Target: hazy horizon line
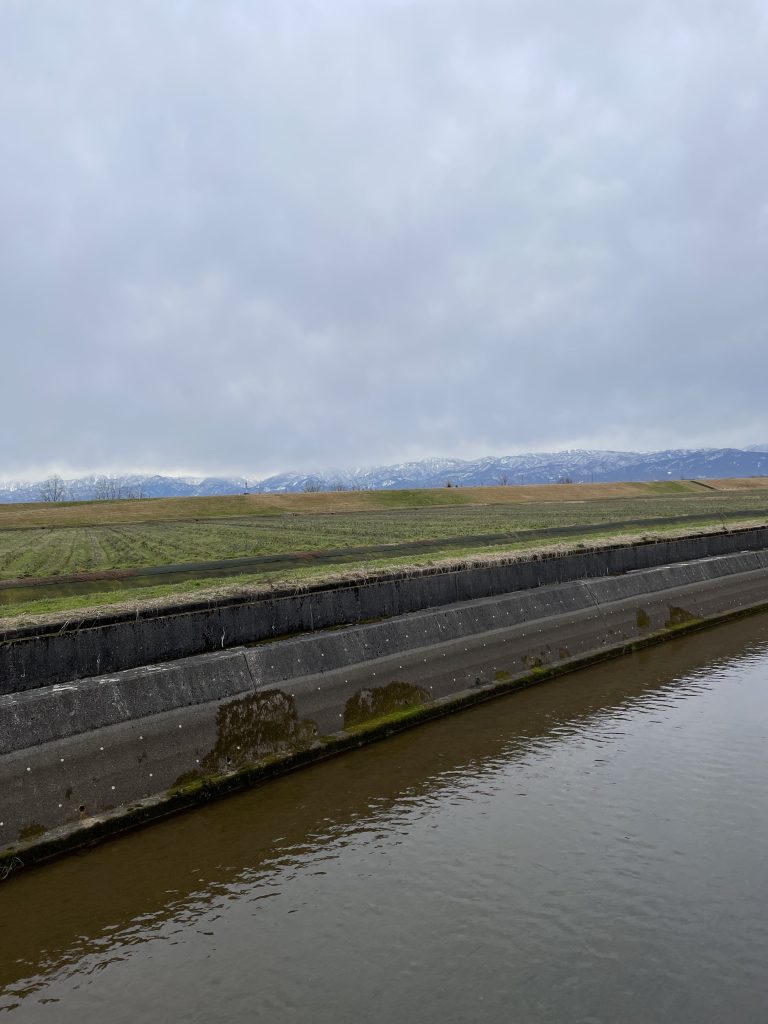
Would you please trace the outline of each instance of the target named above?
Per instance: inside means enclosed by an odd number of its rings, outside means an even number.
[[[29,470],[19,474],[0,474],[0,485],[36,483],[54,477],[61,477],[65,482],[93,478],[124,479],[134,477],[160,477],[177,480],[236,479],[255,484],[275,476],[292,475],[354,474],[392,466],[408,465],[434,461],[446,461],[472,463],[488,459],[518,458],[528,455],[561,455],[578,452],[594,452],[627,455],[648,455],[671,451],[735,451],[746,452],[762,446],[759,441],[746,446],[726,445],[708,445],[655,448],[606,448],[581,446],[544,449],[529,449],[474,456],[434,455],[406,458],[400,461],[386,461],[352,465],[296,467],[248,472],[230,468],[213,471],[197,470],[180,467],[168,468],[88,469],[54,466]]]

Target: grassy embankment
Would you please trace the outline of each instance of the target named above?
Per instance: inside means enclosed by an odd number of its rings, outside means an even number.
[[[539,530],[577,531],[559,539],[571,545],[579,541],[579,527],[590,542],[610,537],[674,531],[765,521],[768,498],[768,479],[745,480],[510,487],[188,498],[39,505],[0,505],[0,581],[39,579],[177,564],[311,552],[338,553],[337,573],[375,569],[399,565],[421,565],[468,556],[490,555],[555,545],[559,538],[536,536]],[[123,588],[100,592],[94,581],[91,593],[13,603],[12,591],[5,590],[0,616],[12,618],[188,595],[197,598],[226,589],[312,579],[332,573],[333,563],[301,565],[214,579],[195,579],[136,588],[128,579]],[[407,545],[429,540],[441,543],[427,554],[407,550]],[[346,548],[396,545],[392,550],[345,555]],[[637,521],[629,527],[611,525],[629,520]]]

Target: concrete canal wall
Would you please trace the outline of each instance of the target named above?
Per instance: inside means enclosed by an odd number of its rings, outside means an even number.
[[[17,867],[345,749],[419,721],[733,615],[768,606],[768,550],[765,531],[744,531],[676,547],[679,553],[738,539],[738,551],[636,569],[636,563],[653,555],[652,545],[622,546],[606,553],[605,565],[630,565],[624,576],[595,571],[591,577],[493,591],[502,581],[489,570],[468,570],[469,580],[449,579],[449,595],[482,586],[493,592],[421,606],[403,613],[271,640],[52,683],[23,677],[24,686],[0,696],[0,849],[8,850],[0,870]],[[576,556],[542,562],[550,576],[573,571]],[[518,570],[514,581],[532,580],[531,563],[500,568]],[[371,607],[358,594],[352,608]],[[292,598],[330,600],[319,593]],[[749,546],[762,536],[764,547]]]
[[[561,629],[561,619],[579,623],[578,638],[568,648],[569,655],[589,650],[605,620],[605,609],[620,603],[631,605],[629,619],[618,636],[624,642],[669,619],[670,592],[700,585],[687,609],[687,620],[736,608],[739,597],[753,597],[752,585],[762,594],[763,581],[768,579],[768,554],[767,550],[667,566],[621,576],[561,584],[429,609],[358,626],[322,631],[249,647],[236,648],[28,690],[0,697],[0,755],[127,721],[289,683],[299,687],[307,677],[329,679],[332,672],[410,652],[426,652],[438,645],[536,622],[536,639]],[[552,658],[530,650],[531,659],[549,663]],[[607,632],[597,638],[601,644],[616,632]],[[709,602],[706,610],[701,606],[705,595]]]
[[[83,618],[46,627],[30,626],[0,632],[0,695],[49,685],[280,637],[422,610],[559,583],[599,578],[698,559],[768,548],[768,527],[612,546],[562,556],[552,555],[504,564],[446,572],[427,569],[398,578],[385,578],[360,584],[278,593],[266,598],[162,610],[153,609],[107,618]]]

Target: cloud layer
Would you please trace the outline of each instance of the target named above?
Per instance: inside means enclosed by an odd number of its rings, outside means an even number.
[[[389,462],[436,453],[460,456],[584,445],[635,449],[697,444],[745,444],[766,439],[764,384],[768,378],[768,23],[762,3],[547,0],[373,0],[98,2],[0,1],[0,299],[2,338],[0,477],[38,471],[158,469],[257,474],[294,467]]]

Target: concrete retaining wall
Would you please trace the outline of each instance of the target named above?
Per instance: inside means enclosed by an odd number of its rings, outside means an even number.
[[[629,619],[629,627],[622,626],[621,641],[644,635],[656,614],[656,625],[662,629],[670,617],[669,604],[678,599],[685,602],[684,619],[719,613],[768,599],[768,552],[762,551],[678,564],[616,577],[578,581],[430,609],[364,625],[324,631],[250,647],[241,647],[20,692],[0,698],[0,755],[133,720],[266,689],[289,686],[292,694],[308,676],[317,679],[324,695],[333,673],[366,666],[375,676],[377,664],[415,651],[427,663],[438,648],[459,644],[468,638],[490,637],[531,624],[536,635],[547,636],[550,648],[558,631],[569,626],[569,656],[589,650],[597,631],[601,645],[616,634],[606,623],[619,612]],[[530,656],[543,663],[551,659],[529,651]],[[530,647],[532,633],[529,629],[525,650]]]
[[[606,575],[533,586],[533,562],[515,579],[528,579],[531,586],[415,610],[381,620],[323,630],[313,617],[314,632],[54,684],[32,686],[0,697],[0,849],[0,876],[8,868],[185,806],[386,733],[389,721],[418,721],[539,680],[548,674],[665,638],[705,622],[768,605],[768,550],[741,550],[736,553]],[[493,589],[505,579],[497,570],[471,570],[467,579],[449,581],[449,597],[465,587]],[[641,546],[641,553],[626,548],[605,559],[608,567],[648,558],[652,552]],[[370,609],[373,593],[335,608]],[[578,563],[571,560],[549,571],[568,572]]]
[[[619,575],[644,569],[740,552],[759,551],[768,548],[768,527],[604,548],[565,556],[551,556],[502,565],[448,572],[425,571],[408,577],[278,595],[264,599],[173,610],[162,613],[151,611],[43,628],[25,627],[0,634],[0,695],[74,680],[285,636],[391,616],[565,582]]]

